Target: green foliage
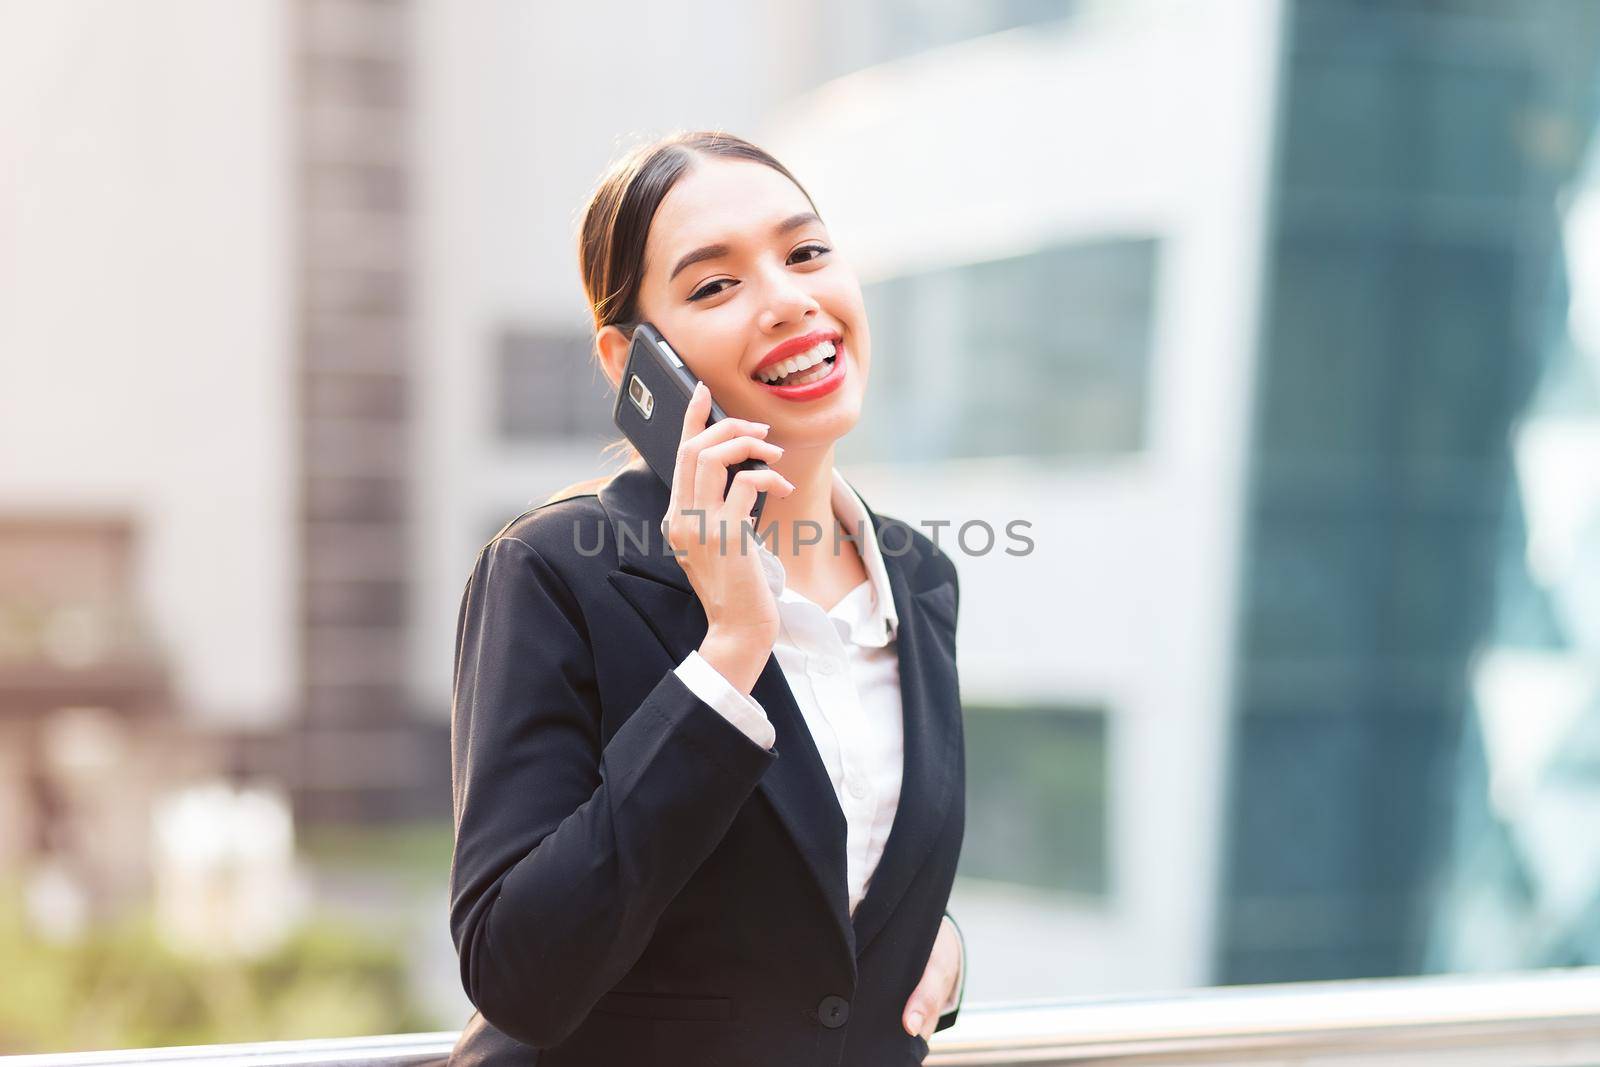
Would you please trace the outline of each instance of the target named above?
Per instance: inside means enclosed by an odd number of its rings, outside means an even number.
[[[253,961],[199,961],[176,955],[159,940],[147,912],[96,932],[74,945],[55,945],[30,936],[23,927],[20,903],[14,893],[0,908],[0,1054],[298,1039],[409,1032],[430,1029],[427,1018],[407,991],[404,958],[398,945],[323,919],[305,924],[277,952]]]
[[[448,820],[421,820],[385,826],[355,826],[320,825],[301,829],[298,848],[301,855],[321,870],[377,871],[389,877],[408,877],[427,883],[437,882],[449,870],[453,848],[453,824]]]

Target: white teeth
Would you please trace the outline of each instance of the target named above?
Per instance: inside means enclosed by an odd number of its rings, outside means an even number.
[[[809,384],[828,376],[832,369],[826,364],[821,364],[796,374],[785,381],[785,386],[797,386]]]
[[[824,340],[801,354],[786,359],[763,369],[757,374],[758,380],[771,384],[794,372],[815,366],[827,358],[836,354],[835,345],[830,341]]]

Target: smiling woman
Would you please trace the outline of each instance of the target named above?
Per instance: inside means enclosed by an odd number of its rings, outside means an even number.
[[[827,1064],[875,1066],[921,1062],[932,1033],[954,1023],[964,978],[960,934],[945,913],[964,830],[965,757],[954,649],[959,595],[955,565],[914,527],[871,510],[834,465],[835,443],[858,423],[871,366],[871,341],[859,284],[802,186],[764,150],[724,133],[685,133],[642,147],[617,164],[600,183],[585,213],[578,253],[595,320],[595,355],[616,388],[637,326],[652,323],[700,381],[682,424],[677,466],[669,485],[637,457],[615,476],[571,488],[508,523],[481,551],[460,605],[452,727],[455,836],[450,923],[475,1016],[465,1028],[452,1062]],[[762,536],[752,547],[743,534],[756,492],[769,492]],[[769,469],[740,471],[728,489],[727,469],[755,457]],[[713,396],[729,417],[706,426]],[[805,525],[834,539],[793,536]]]
[[[730,415],[765,421],[773,427],[772,439],[792,448],[797,441],[795,420],[803,416],[810,425],[804,437],[831,442],[846,433],[858,416],[870,363],[870,338],[859,283],[834,246],[814,201],[786,167],[758,146],[723,132],[690,132],[667,137],[634,150],[611,168],[592,196],[579,238],[579,264],[594,317],[596,352],[613,384],[618,380],[634,324],[649,320],[684,351],[688,364]],[[812,321],[825,309],[835,324],[754,356],[751,364],[716,357],[730,343],[729,329],[770,280],[808,276],[807,296],[818,303]],[[858,380],[854,396],[821,411],[783,415],[769,400],[811,401],[841,386],[849,368]],[[550,501],[595,491],[607,478],[573,484],[551,495]],[[805,375],[799,361],[778,367],[786,359],[806,357],[808,367],[820,353],[828,369]],[[607,448],[634,463],[638,453],[624,437]],[[780,501],[768,499],[769,517],[783,517]],[[793,375],[791,380],[773,383],[775,368]],[[834,351],[807,352],[825,340]],[[844,356],[848,332],[851,357]]]

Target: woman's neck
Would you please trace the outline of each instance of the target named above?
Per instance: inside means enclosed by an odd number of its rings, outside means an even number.
[[[759,531],[765,545],[788,569],[797,566],[803,571],[826,566],[833,555],[835,519],[832,503],[834,446],[831,442],[827,447],[789,450],[773,467],[797,488],[785,499],[769,493],[762,513]]]

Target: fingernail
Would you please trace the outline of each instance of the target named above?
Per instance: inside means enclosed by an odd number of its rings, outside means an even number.
[[[908,1018],[910,1025],[907,1032],[915,1036],[920,1031],[924,1018],[920,1012],[913,1011],[909,1014]]]

